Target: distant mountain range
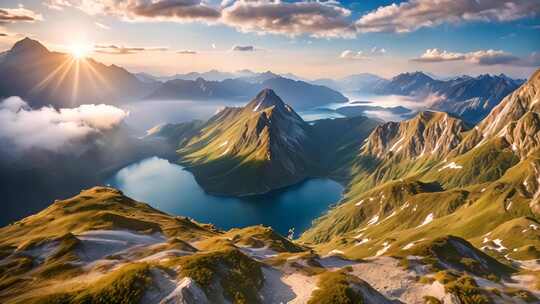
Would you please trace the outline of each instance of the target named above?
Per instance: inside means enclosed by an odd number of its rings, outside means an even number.
[[[28,101],[31,106],[38,107],[51,104],[56,107],[70,107],[88,103],[102,103],[115,104],[143,99],[182,99],[197,100],[220,99],[225,100],[247,98],[266,88],[274,89],[297,108],[309,108],[335,102],[344,102],[348,99],[340,93],[326,87],[311,84],[303,81],[286,78],[271,72],[257,73],[247,70],[242,70],[235,73],[225,73],[214,70],[204,73],[192,73],[162,78],[158,78],[146,73],[132,74],[120,67],[113,65],[107,66],[91,59],[76,60],[71,55],[49,51],[37,41],[25,38],[14,45],[10,50],[0,54],[0,75],[8,75],[0,85],[0,97],[19,96]]]
[[[374,87],[379,85],[387,81],[387,80],[374,74],[365,73],[351,75],[337,80],[327,78],[325,79],[319,79],[312,81],[312,83],[326,86],[339,91],[346,92],[358,91],[361,92],[370,92]]]
[[[315,85],[302,81],[297,81],[279,76],[271,73],[265,73],[251,78],[242,78],[228,79],[221,81],[208,81],[202,78],[198,78],[195,80],[171,80],[164,83],[145,99],[183,99],[198,100],[219,99],[226,100],[234,99],[239,100],[246,99],[256,94],[260,91],[266,88],[272,89],[289,102],[291,106],[300,109],[305,109],[325,105],[330,103],[345,102],[349,99],[338,92],[323,86]]]
[[[420,102],[424,102],[426,107],[455,114],[467,121],[472,123],[476,123],[483,119],[503,98],[521,85],[525,81],[520,79],[513,79],[503,74],[497,75],[490,75],[486,74],[475,77],[465,76],[456,77],[448,80],[437,80],[421,72],[400,74],[387,81],[381,81],[372,88],[372,92],[387,95],[391,94],[415,96]]]
[[[19,96],[28,101],[34,107],[39,107],[47,105],[52,105],[58,107],[70,107],[88,103],[103,103],[112,104],[127,100],[142,98],[151,92],[155,87],[151,84],[141,82],[133,75],[124,69],[115,65],[107,66],[91,59],[76,60],[69,54],[51,52],[36,40],[26,38],[16,43],[10,50],[0,54],[0,74],[2,78],[0,85],[0,97]]]
[[[205,72],[193,72],[182,74],[176,74],[169,76],[156,76],[146,73],[137,73],[134,75],[142,81],[157,81],[164,82],[172,80],[196,80],[200,78],[210,81],[222,81],[228,79],[233,79],[240,78],[243,80],[250,82],[261,82],[271,78],[282,77],[295,80],[309,81],[291,73],[282,74],[282,75],[274,73],[270,71],[262,72],[263,73],[256,72],[246,69],[233,72],[223,72],[216,69]]]

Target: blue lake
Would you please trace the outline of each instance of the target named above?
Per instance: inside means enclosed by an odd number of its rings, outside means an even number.
[[[155,157],[151,157],[125,167],[116,172],[107,182],[112,186],[121,190],[127,195],[137,200],[151,204],[152,206],[169,214],[187,216],[204,223],[211,223],[222,229],[226,229],[261,224],[272,227],[283,235],[287,235],[289,229],[295,227],[295,237],[311,226],[312,221],[327,211],[329,207],[340,199],[343,189],[339,183],[328,179],[310,179],[297,185],[274,191],[264,195],[240,198],[215,196],[207,194],[196,182],[192,174],[179,165],[172,163],[165,159]]]

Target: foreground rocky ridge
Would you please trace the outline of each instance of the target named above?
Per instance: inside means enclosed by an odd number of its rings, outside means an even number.
[[[414,250],[406,249],[393,257],[383,256],[360,260],[345,258],[338,249],[322,256],[305,245],[281,237],[269,228],[258,226],[221,231],[210,225],[198,223],[188,218],[170,216],[125,196],[119,191],[111,188],[95,187],[65,201],[57,201],[42,212],[0,229],[0,300],[5,303],[249,303],[423,303],[428,299],[438,299],[446,303],[459,303],[460,294],[464,289],[482,299],[500,299],[494,302],[524,302],[518,299],[535,299],[534,294],[521,288],[525,284],[516,277],[517,268],[501,264],[460,238],[450,236],[426,241]],[[493,279],[492,288],[488,291],[483,284]]]

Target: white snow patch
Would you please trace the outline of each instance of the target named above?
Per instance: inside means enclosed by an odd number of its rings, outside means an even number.
[[[502,240],[500,239],[496,239],[492,241],[499,247],[496,250],[500,252],[507,249],[502,243]]]
[[[369,226],[377,223],[379,219],[379,215],[377,215],[373,216],[368,222],[367,225]]]
[[[277,256],[278,253],[267,246],[259,248],[244,247],[240,247],[240,250],[247,255],[256,259],[265,259]]]
[[[387,252],[388,250],[391,246],[392,245],[388,243],[390,242],[387,242],[387,241],[383,243],[383,248],[377,251],[375,256],[380,256]]]
[[[82,243],[82,247],[78,253],[81,258],[88,261],[93,261],[107,256],[113,254],[117,254],[131,248],[151,245],[164,242],[167,239],[160,233],[156,233],[149,235],[141,234],[125,230],[95,230],[84,232],[76,236]]]
[[[184,277],[178,284],[175,289],[160,302],[160,304],[165,304],[188,303],[202,303],[200,304],[210,303],[205,293],[199,285],[192,279],[188,277]]]
[[[409,202],[406,202],[401,208],[401,210],[403,210],[409,207]]]
[[[365,200],[361,200],[354,205],[358,207],[361,206],[364,201]]]
[[[498,252],[501,252],[508,249],[502,244],[502,240],[500,239],[496,239],[492,241],[495,245],[496,247],[489,245],[483,246],[479,249],[483,250],[490,249],[490,250],[494,250]]]
[[[370,240],[369,238],[365,238],[355,244],[355,246],[359,246],[364,244],[370,241]]]
[[[328,256],[332,255],[343,254],[344,254],[344,252],[340,250],[335,249],[331,251],[328,253]]]
[[[227,145],[229,141],[228,140],[223,142],[218,146],[220,148]]]
[[[464,168],[462,166],[455,163],[455,162],[451,162],[447,164],[438,170],[439,172],[445,169],[460,169]]]
[[[225,151],[220,154],[220,156],[222,156],[226,154],[230,151],[230,147],[228,147]]]
[[[433,221],[434,217],[433,213],[429,213],[431,214],[428,214],[422,223],[417,227],[421,227],[430,223]]]
[[[422,239],[415,241],[409,243],[405,245],[402,249],[407,250],[413,247],[420,242],[421,242],[425,239],[423,237]]]
[[[262,101],[260,101],[253,110],[253,112],[257,112],[262,103]]]

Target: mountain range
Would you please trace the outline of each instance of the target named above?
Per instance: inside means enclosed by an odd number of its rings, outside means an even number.
[[[344,102],[348,99],[338,92],[323,86],[315,85],[303,81],[286,78],[271,72],[257,73],[247,70],[242,70],[235,73],[226,73],[213,70],[206,73],[190,73],[161,79],[145,73],[133,74],[122,68],[115,65],[107,66],[90,58],[76,59],[68,54],[52,52],[36,40],[26,38],[16,43],[10,50],[0,54],[0,75],[8,75],[0,85],[0,97],[19,96],[28,101],[33,108],[51,105],[57,108],[99,103],[116,104],[133,101],[154,99],[223,100],[236,100],[252,96],[264,88],[272,88],[288,99],[296,108],[309,108],[335,102]]]
[[[340,93],[326,87],[286,78],[268,72],[256,76],[231,79],[227,79],[220,81],[208,81],[202,78],[191,80],[176,79],[165,82],[145,99],[191,99],[189,100],[228,99],[241,100],[257,94],[261,90],[268,88],[275,90],[280,95],[287,99],[290,104],[296,108],[301,109],[306,109],[333,103],[346,102],[348,99]]]
[[[386,95],[390,94],[414,96],[420,102],[424,102],[426,107],[455,114],[467,121],[474,124],[482,120],[502,99],[521,85],[525,81],[520,79],[513,79],[503,74],[497,75],[484,74],[476,77],[466,76],[455,77],[448,80],[437,80],[421,72],[400,74],[387,81],[380,81],[372,87],[371,91],[378,94],[382,94]]]
[[[312,81],[312,83],[326,86],[333,89],[344,92],[351,92],[355,91],[362,92],[371,92],[372,88],[381,84],[387,82],[387,80],[381,77],[374,74],[366,73],[360,73],[347,76],[336,80],[328,78],[318,79]]]

